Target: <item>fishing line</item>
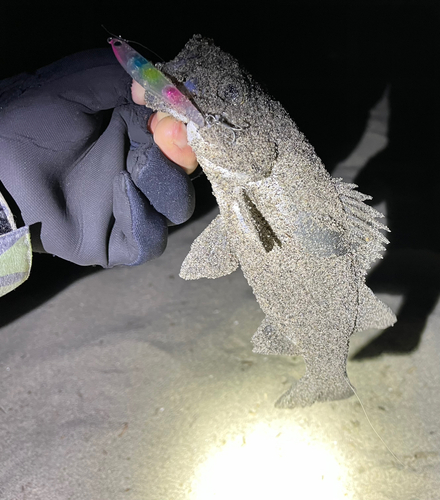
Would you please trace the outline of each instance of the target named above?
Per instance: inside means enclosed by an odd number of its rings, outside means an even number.
[[[120,36],[114,34],[108,30],[105,26],[101,24],[101,26],[108,34],[117,39],[124,41],[124,42],[138,45],[144,48],[163,62],[165,62],[165,60],[158,54],[154,51],[148,47],[144,45],[139,42],[132,40],[125,39]]]
[[[406,466],[396,455],[390,448],[374,427],[370,419],[360,398],[357,393],[357,392],[348,379],[349,378],[344,378],[347,384],[353,392],[358,400],[369,424],[372,429],[377,436],[389,452],[399,464],[400,464],[405,468],[407,467]]]

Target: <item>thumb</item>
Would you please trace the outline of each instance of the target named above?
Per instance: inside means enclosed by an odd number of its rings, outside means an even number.
[[[153,115],[149,121],[149,129],[153,134],[154,140],[164,155],[169,159],[183,168],[188,175],[194,172],[198,164],[196,157],[191,147],[188,143],[186,127],[184,123],[179,121],[165,113],[158,112]],[[133,80],[132,89],[132,98],[134,102],[141,105],[145,105],[144,90],[142,86]]]

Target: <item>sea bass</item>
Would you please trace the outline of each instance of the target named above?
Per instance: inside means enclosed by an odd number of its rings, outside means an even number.
[[[212,186],[219,208],[219,214],[195,241],[182,265],[180,276],[185,279],[215,278],[229,274],[240,266],[266,316],[252,339],[255,353],[303,356],[307,372],[276,402],[279,407],[307,406],[317,401],[337,400],[351,396],[354,392],[345,372],[350,336],[355,332],[370,328],[386,328],[396,321],[395,315],[365,284],[366,273],[373,260],[380,257],[387,240],[382,232],[388,229],[376,219],[383,216],[363,201],[372,198],[357,191],[357,186],[331,177],[311,146],[281,105],[263,90],[233,57],[214,45],[211,40],[195,35],[173,61],[156,66],[181,97],[168,90],[168,95],[175,99],[175,104],[161,100],[148,89],[145,94],[148,106],[168,112],[187,122],[188,140]]]

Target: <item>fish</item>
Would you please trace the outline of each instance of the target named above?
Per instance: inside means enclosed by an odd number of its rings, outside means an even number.
[[[195,239],[181,267],[180,276],[187,280],[206,278],[214,279],[231,273],[240,267],[265,315],[264,319],[252,338],[253,351],[265,355],[303,356],[306,372],[275,402],[278,408],[306,407],[317,402],[346,399],[356,393],[347,375],[347,361],[351,334],[370,328],[383,329],[394,324],[397,319],[390,308],[378,299],[366,284],[367,273],[373,261],[381,257],[388,241],[384,234],[389,229],[379,220],[383,215],[366,203],[371,197],[358,191],[357,186],[331,176],[314,150],[282,105],[263,89],[233,56],[220,49],[211,39],[195,34],[173,60],[155,65],[173,88],[177,89],[185,106],[176,111],[177,107],[145,90],[146,105],[172,114],[187,123],[188,141],[210,183],[218,204],[219,213],[204,231]]]

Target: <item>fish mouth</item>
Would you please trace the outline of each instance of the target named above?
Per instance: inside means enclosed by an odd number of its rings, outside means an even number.
[[[160,70],[172,83],[176,88],[188,101],[195,109],[193,111],[190,106],[185,107],[190,113],[183,114],[180,119],[185,123],[189,123],[191,121],[199,127],[208,126],[206,127],[220,126],[230,131],[231,137],[231,144],[236,143],[237,132],[240,132],[250,127],[250,123],[246,122],[240,125],[233,123],[228,117],[226,112],[215,113],[205,112],[201,109],[195,100],[194,94],[188,86],[186,81],[183,83],[179,81],[171,74],[164,70],[163,66],[161,64],[156,65]],[[171,106],[169,106],[169,111],[171,114],[175,114],[175,109]]]

